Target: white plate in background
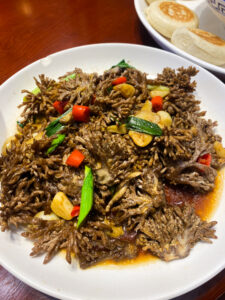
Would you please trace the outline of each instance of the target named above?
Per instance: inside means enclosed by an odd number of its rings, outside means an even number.
[[[220,203],[213,217],[218,223],[216,227],[218,239],[213,241],[214,244],[198,243],[187,258],[166,263],[158,260],[154,262],[146,262],[141,264],[124,267],[114,266],[99,266],[84,270],[79,269],[75,262],[70,266],[61,255],[56,256],[47,266],[42,264],[43,256],[34,258],[29,256],[32,246],[31,242],[21,237],[18,233],[0,232],[0,264],[17,277],[29,285],[47,294],[61,299],[76,300],[116,300],[168,299],[180,295],[197,287],[213,277],[225,267],[225,220],[224,216],[225,206],[224,192]],[[122,59],[126,59],[130,64],[154,77],[166,67],[177,68],[182,67],[195,66],[200,70],[195,79],[197,83],[197,96],[202,102],[201,106],[208,111],[207,116],[219,122],[218,132],[225,138],[225,122],[224,118],[225,104],[224,100],[225,86],[209,72],[176,55],[157,49],[144,46],[125,44],[98,44],[74,48],[59,52],[37,61],[23,69],[4,82],[0,88],[0,147],[2,146],[5,138],[15,127],[16,119],[19,114],[17,106],[22,100],[21,89],[32,89],[36,86],[32,77],[42,73],[55,79],[68,71],[72,71],[75,67],[79,67],[88,72],[96,71],[100,72],[111,67]]]
[[[225,80],[225,65],[221,66],[217,66],[213,64],[207,62],[191,55],[180,49],[171,43],[169,39],[166,38],[154,29],[151,25],[147,20],[145,13],[145,11],[148,5],[145,0],[134,0],[135,8],[138,16],[142,23],[154,39],[163,49],[171,51],[186,58],[203,67],[211,71],[221,78]],[[181,1],[175,1],[186,6],[195,12],[199,18],[199,28],[210,32],[216,35],[225,40],[225,23],[218,19],[209,7],[206,0],[185,0]]]

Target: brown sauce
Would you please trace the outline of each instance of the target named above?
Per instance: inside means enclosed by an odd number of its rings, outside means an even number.
[[[155,262],[159,260],[160,259],[156,257],[149,253],[140,252],[137,257],[136,257],[132,259],[124,259],[120,261],[108,260],[102,262],[97,265],[98,266],[117,266],[121,267],[126,266],[132,265],[130,266],[137,265],[147,262],[151,262],[151,263]]]
[[[185,202],[189,202],[193,204],[195,208],[196,213],[200,216],[202,220],[209,220],[213,214],[217,206],[222,194],[225,175],[225,169],[218,171],[218,174],[215,183],[215,187],[213,191],[207,194],[197,194],[192,191],[185,190],[178,188],[171,187],[167,186],[165,189],[166,198],[168,203],[172,205],[175,204],[175,205],[184,204]]]
[[[192,191],[184,191],[183,189],[166,186],[165,191],[167,202],[172,205],[181,205],[187,201],[194,204],[195,209],[197,214],[204,220],[209,220],[212,216],[218,204],[222,194],[225,177],[225,168],[218,172],[215,183],[215,187],[213,191],[205,195],[193,193]],[[124,267],[142,264],[148,262],[154,263],[160,259],[148,253],[140,252],[136,258],[130,259],[125,259],[121,261],[117,262],[112,260],[107,260],[97,264],[98,265],[93,267],[104,266],[111,267],[115,266]],[[65,259],[66,252],[64,249],[60,251]],[[75,255],[72,256],[75,257]]]
[[[165,190],[167,202],[171,204],[182,204],[187,201],[194,204],[195,210],[198,215],[204,220],[209,220],[212,216],[218,204],[222,194],[225,176],[225,169],[223,169],[218,172],[215,183],[215,187],[213,191],[205,195],[193,193],[192,191],[185,191],[178,188],[171,187],[167,186]],[[136,258],[132,259],[127,259],[117,262],[110,260],[105,261],[97,265],[104,266],[120,266],[120,267],[139,264],[147,262],[151,262],[152,263],[160,259],[148,253],[141,252]]]

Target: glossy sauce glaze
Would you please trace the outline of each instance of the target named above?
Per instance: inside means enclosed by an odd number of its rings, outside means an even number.
[[[125,267],[129,266],[138,265],[148,262],[154,263],[155,262],[159,260],[159,258],[149,253],[141,252],[140,252],[137,257],[136,257],[132,259],[124,259],[120,261],[108,260],[99,263],[93,267],[104,266],[114,266]]]
[[[182,205],[187,201],[194,204],[195,209],[196,213],[204,220],[209,220],[212,216],[218,204],[222,194],[225,176],[225,168],[218,172],[215,183],[215,187],[213,191],[207,194],[201,194],[197,193],[197,194],[192,191],[185,190],[177,187],[165,186],[165,194],[167,202],[172,205]],[[117,262],[111,260],[107,260],[97,265],[100,266],[118,266],[122,267],[125,266],[134,265],[147,262],[154,262],[160,259],[148,253],[140,252],[136,258],[132,259],[128,259]]]
[[[172,205],[182,205],[187,201],[194,204],[195,209],[197,214],[204,220],[209,220],[212,216],[218,204],[222,194],[225,176],[225,168],[218,172],[215,183],[215,187],[213,191],[207,194],[201,194],[197,193],[197,194],[192,191],[185,190],[177,187],[165,186],[165,194],[167,202]],[[136,258],[130,259],[125,259],[121,261],[107,260],[99,263],[93,267],[104,266],[117,266],[121,267],[126,266],[124,267],[142,264],[148,262],[154,263],[160,259],[158,258],[150,254],[151,253],[140,252]],[[66,253],[65,249],[61,249],[60,253],[65,259]],[[75,256],[73,253],[73,259]]]
[[[213,191],[207,194],[194,193],[193,191],[181,189],[182,188],[166,186],[165,189],[165,194],[167,202],[172,205],[181,205],[185,203],[185,202],[189,202],[193,204],[195,208],[196,213],[200,216],[202,220],[209,220],[212,216],[218,204],[222,194],[225,175],[225,169],[218,171],[215,183],[215,187]]]

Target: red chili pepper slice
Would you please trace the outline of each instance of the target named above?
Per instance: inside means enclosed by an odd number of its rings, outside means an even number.
[[[209,153],[207,153],[203,155],[198,158],[197,162],[204,165],[209,166],[211,165],[212,159],[212,155]]]
[[[88,106],[74,105],[72,110],[72,114],[75,121],[82,122],[88,122],[90,117],[90,108]]]
[[[71,216],[74,217],[78,216],[80,212],[80,206],[79,205],[75,205],[72,210],[71,212]]]
[[[156,96],[151,99],[152,107],[155,112],[157,112],[161,110],[162,110],[163,106],[163,98],[160,96]]]
[[[70,166],[78,168],[83,161],[85,157],[80,151],[75,149],[70,155],[67,159],[66,164]]]
[[[66,105],[68,102],[69,101],[55,101],[53,104],[54,108],[56,109],[59,114],[63,114],[64,113],[64,109]]]
[[[127,81],[126,77],[122,76],[123,77],[119,77],[112,81],[112,85],[116,85],[124,83]]]

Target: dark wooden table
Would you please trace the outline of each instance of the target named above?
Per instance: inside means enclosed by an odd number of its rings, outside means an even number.
[[[6,0],[8,1],[0,0],[0,84],[2,83],[17,71],[38,59],[55,52],[68,48],[86,44],[112,42],[120,42],[140,44],[146,45],[154,47],[159,47],[148,34],[138,19],[134,7],[133,0]],[[37,291],[26,285],[14,277],[0,266],[0,300],[48,300],[52,298]],[[214,278],[200,287],[176,299],[177,300],[197,299],[198,300],[225,299],[225,270]]]

